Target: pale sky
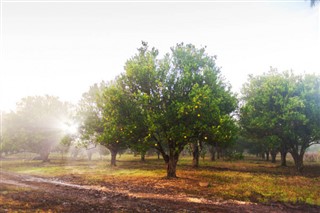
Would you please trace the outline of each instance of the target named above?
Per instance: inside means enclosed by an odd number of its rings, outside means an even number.
[[[222,68],[222,73],[232,86],[234,92],[239,92],[242,84],[246,82],[248,74],[260,74],[269,70],[270,66],[283,70],[293,69],[297,73],[320,73],[320,4],[311,9],[309,1],[236,1],[170,2],[166,1],[148,2],[124,1],[120,3],[107,1],[70,1],[48,0],[28,1],[0,0],[2,5],[1,12],[1,27],[2,31],[1,42],[0,83],[1,87],[0,96],[2,110],[14,109],[16,103],[22,98],[27,96],[48,94],[58,96],[64,101],[69,101],[76,103],[92,84],[110,80],[123,71],[124,63],[137,52],[142,40],[159,49],[160,57],[169,51],[171,47],[180,42],[192,43],[199,47],[207,46],[207,50],[210,55],[218,55],[217,65]]]

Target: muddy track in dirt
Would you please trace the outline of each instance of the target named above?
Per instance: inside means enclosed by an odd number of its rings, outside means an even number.
[[[0,195],[11,200],[23,205],[9,206],[0,206],[0,212],[22,211],[29,212],[36,210],[59,212],[319,212],[320,208],[316,207],[290,206],[282,204],[266,205],[236,201],[224,201],[210,200],[201,198],[189,197],[185,195],[169,193],[152,193],[153,189],[147,189],[144,193],[131,190],[126,190],[125,187],[111,187],[99,185],[83,185],[76,182],[68,182],[58,179],[31,176],[6,172],[2,171],[0,174],[0,183],[2,187],[11,186],[23,189],[16,193],[11,193]]]

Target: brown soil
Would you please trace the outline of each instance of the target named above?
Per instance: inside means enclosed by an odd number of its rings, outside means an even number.
[[[294,206],[282,204],[278,204],[266,205],[254,203],[230,200],[205,199],[201,197],[190,197],[180,191],[174,190],[168,182],[175,184],[175,180],[169,180],[162,179],[155,181],[148,182],[144,179],[136,178],[127,179],[126,181],[108,179],[101,183],[93,185],[85,182],[78,177],[70,175],[61,177],[57,179],[31,176],[12,173],[1,171],[0,176],[0,212],[95,212],[291,212],[320,212],[320,207],[302,206]],[[12,187],[17,188],[12,192]]]

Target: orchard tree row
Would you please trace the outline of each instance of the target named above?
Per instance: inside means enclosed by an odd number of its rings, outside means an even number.
[[[249,77],[249,82],[243,86],[239,123],[242,128],[244,137],[249,138],[251,147],[262,152],[271,153],[273,163],[277,153],[280,152],[281,156],[281,165],[286,167],[286,156],[289,152],[294,160],[297,171],[302,172],[303,166],[303,158],[307,148],[314,144],[320,144],[320,77],[312,74],[299,75],[295,75],[291,72],[287,72],[279,73],[276,69],[271,69],[271,71],[262,75]]]
[[[216,64],[216,57],[208,55],[205,48],[197,48],[191,44],[178,44],[160,59],[157,49],[148,47],[147,43],[143,42],[137,53],[125,63],[125,71],[112,81],[95,84],[85,93],[77,106],[61,102],[57,97],[47,96],[27,97],[17,104],[17,111],[4,114],[0,153],[12,150],[26,150],[39,153],[42,160],[46,161],[51,150],[60,141],[68,145],[76,143],[85,146],[100,144],[109,149],[111,154],[111,165],[116,166],[116,156],[119,151],[128,148],[143,155],[150,149],[157,150],[167,166],[167,177],[176,177],[176,168],[181,152],[187,148],[191,148],[193,156],[193,165],[198,167],[200,151],[204,147],[209,147],[212,156],[234,145],[243,147],[250,151],[271,154],[274,161],[277,153],[281,153],[283,167],[288,152],[293,156],[298,172],[303,170],[303,156],[307,148],[313,144],[319,143],[320,133],[320,77],[315,75],[297,76],[289,72],[280,73],[274,70],[259,76],[250,76],[248,82],[243,87],[242,94],[238,101],[236,95],[231,92],[229,84],[225,81]],[[78,123],[78,134],[71,134],[70,130],[74,123]]]

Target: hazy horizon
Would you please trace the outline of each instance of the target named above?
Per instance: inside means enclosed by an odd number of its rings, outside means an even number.
[[[115,76],[124,71],[123,67],[126,61],[136,53],[141,44],[142,40],[159,49],[161,56],[170,51],[170,47],[181,42],[194,44],[198,47],[207,46],[207,52],[211,55],[217,55],[217,65],[221,68],[222,74],[232,86],[234,92],[239,92],[241,85],[246,82],[248,74],[260,74],[269,70],[270,66],[277,68],[281,71],[291,69],[297,73],[315,73],[320,74],[320,62],[318,58],[320,51],[319,31],[320,27],[320,8],[319,4],[312,8],[309,1],[266,1],[253,3],[249,1],[207,2],[134,2],[86,1],[80,2],[74,1],[62,2],[52,0],[47,2],[5,0],[1,2],[1,104],[0,108],[5,111],[14,109],[16,103],[23,97],[37,95],[51,95],[58,96],[61,100],[76,103],[87,90],[95,83],[112,80]]]

